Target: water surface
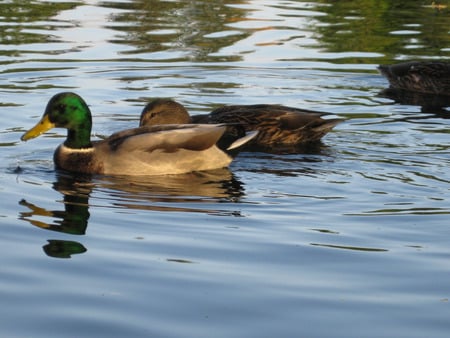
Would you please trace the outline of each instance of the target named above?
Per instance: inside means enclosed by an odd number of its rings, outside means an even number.
[[[448,103],[431,104],[407,97],[393,99],[379,94],[388,84],[376,71],[377,64],[413,59],[446,59],[450,58],[449,11],[418,0],[402,4],[392,1],[205,1],[54,1],[38,2],[5,1],[0,4],[0,19],[1,191],[0,224],[1,228],[0,335],[7,337],[251,337],[446,337],[450,328],[449,198],[450,182],[449,116]],[[142,106],[153,97],[170,97],[182,103],[195,115],[227,103],[279,103],[330,112],[346,119],[315,148],[292,154],[241,153],[228,169],[183,175],[155,177],[84,177],[54,170],[51,153],[65,137],[65,131],[57,129],[24,144],[19,137],[39,119],[49,98],[59,91],[77,91],[88,103],[93,113],[95,138],[137,125]]]

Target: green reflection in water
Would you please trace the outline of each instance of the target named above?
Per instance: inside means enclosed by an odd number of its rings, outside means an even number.
[[[295,2],[295,11],[290,1],[276,6],[288,9],[300,20],[297,26],[284,20],[283,16],[268,19],[258,3],[243,0],[187,1],[134,0],[125,2],[109,1],[98,2],[97,6],[111,11],[102,27],[118,33],[108,37],[110,43],[124,45],[128,48],[121,54],[137,54],[167,51],[178,51],[174,58],[192,61],[225,62],[242,60],[243,55],[236,53],[218,54],[224,47],[229,47],[261,30],[281,30],[292,33],[281,42],[276,39],[264,44],[289,44],[298,41],[299,58],[304,58],[301,50],[311,48],[308,41],[301,41],[305,30],[312,32],[316,41],[312,46],[333,53],[346,53],[335,58],[334,63],[368,63],[373,61],[373,57],[382,58],[383,64],[399,56],[411,54],[412,49],[417,56],[448,56],[450,37],[448,33],[449,9],[430,6],[421,0],[400,1],[388,0],[367,0],[345,1],[319,0],[311,3],[302,1]],[[66,2],[27,2],[14,0],[0,3],[0,44],[13,46],[37,43],[65,42],[51,34],[61,28],[76,27],[76,21],[58,20],[56,14],[87,4],[78,1]],[[0,55],[13,56],[22,54],[19,50],[13,48],[0,51]],[[262,27],[252,27],[251,21],[268,22]],[[274,21],[280,21],[280,27],[274,26]],[[261,48],[261,43],[248,48]],[[237,27],[235,23],[251,23]],[[26,53],[34,53],[32,48]],[[376,53],[371,56],[366,53]]]
[[[424,5],[426,2],[419,0],[402,1],[384,0],[367,0],[345,1],[320,0],[315,2],[330,5],[319,8],[328,15],[316,18],[322,23],[312,28],[317,34],[316,38],[322,42],[328,52],[368,52],[383,53],[387,61],[398,55],[409,55],[412,48],[415,54],[429,57],[430,55],[439,56],[449,55],[445,51],[450,44],[450,36],[448,32],[449,12],[447,8],[439,9]],[[345,63],[351,61],[357,63],[363,60],[351,57],[341,61]]]
[[[55,27],[51,19],[54,16],[60,11],[72,9],[84,2],[68,2],[34,1],[13,0],[0,2],[0,11],[1,15],[0,24],[0,45],[20,45],[35,43],[43,43],[52,41],[53,39],[50,33]],[[16,51],[8,51],[9,54],[14,55]]]
[[[80,254],[86,252],[87,250],[83,245],[79,243],[74,241],[56,240],[48,240],[48,244],[42,247],[44,251],[48,256],[56,258],[71,258],[72,255],[76,254]]]
[[[230,29],[227,24],[238,21],[246,20],[247,10],[229,5],[244,4],[248,1],[231,0],[225,1],[178,1],[174,2],[137,0],[129,3],[123,3],[119,6],[128,11],[112,15],[112,24],[107,27],[123,32],[124,36],[110,42],[129,45],[133,45],[136,49],[126,53],[133,54],[147,52],[155,52],[170,49],[186,50],[191,60],[200,61],[210,60],[209,54],[215,52],[224,47],[232,45],[236,42],[248,36],[250,32],[243,31],[226,34]],[[106,7],[117,8],[118,4],[114,2],[105,2],[101,5]],[[238,56],[230,56],[220,61],[230,61],[237,60]],[[216,32],[225,32],[212,38],[204,37]]]
[[[28,202],[24,199],[19,202],[20,205],[27,207],[30,210],[19,213],[19,219],[27,221],[33,225],[44,229],[76,235],[84,235],[88,224],[88,220],[90,216],[89,211],[89,196],[91,192],[91,186],[88,178],[66,175],[58,175],[57,181],[53,183],[53,188],[63,194],[63,200],[64,210],[48,210]],[[43,217],[46,221],[40,221]]]

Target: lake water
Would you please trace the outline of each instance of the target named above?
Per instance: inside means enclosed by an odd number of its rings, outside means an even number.
[[[434,8],[429,1],[262,1],[223,0],[217,1],[14,1],[0,3],[1,206],[0,337],[382,337],[447,337],[450,329],[450,141],[449,108],[400,103],[379,94],[389,84],[375,70],[378,64],[414,59],[450,59],[449,8]],[[323,145],[300,154],[240,153],[229,169],[167,177],[85,177],[54,171],[52,152],[65,136],[65,130],[57,129],[29,142],[20,142],[20,135],[38,121],[50,97],[59,91],[75,91],[87,101],[93,113],[95,137],[136,126],[142,106],[154,97],[170,97],[186,105],[192,114],[203,113],[224,104],[278,103],[329,112],[346,119],[323,139]]]

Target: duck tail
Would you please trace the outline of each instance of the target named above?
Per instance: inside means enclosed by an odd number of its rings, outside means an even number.
[[[314,131],[319,132],[326,133],[330,131],[332,129],[338,124],[344,121],[345,120],[340,118],[336,118],[334,119],[328,119],[324,120],[322,124],[319,125],[314,127]]]
[[[258,135],[258,131],[249,131],[251,132],[246,132],[246,135],[240,138],[235,141],[229,146],[228,146],[226,150],[230,151],[238,148],[246,144],[253,139]]]

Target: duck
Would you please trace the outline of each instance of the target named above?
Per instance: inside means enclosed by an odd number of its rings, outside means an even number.
[[[228,128],[225,124],[198,124],[188,125],[172,124],[156,126],[145,126],[119,131],[106,138],[98,140],[91,141],[92,117],[91,112],[87,104],[78,94],[71,92],[62,92],[53,96],[49,101],[42,117],[37,124],[22,135],[21,140],[26,141],[32,139],[53,128],[64,128],[68,130],[66,140],[56,148],[53,158],[56,167],[66,171],[84,174],[124,175],[156,175],[181,174],[196,171],[210,170],[228,167],[234,158],[215,145]],[[228,146],[229,150],[238,148],[253,138],[257,134],[251,134],[236,139]]]
[[[247,132],[254,131],[258,132],[254,139],[244,146],[245,150],[251,147],[257,150],[299,146],[317,142],[344,119],[339,118],[327,119],[321,118],[325,115],[331,115],[328,113],[308,110],[281,105],[271,104],[239,105],[228,105],[215,109],[211,113],[191,116],[183,105],[171,99],[155,99],[147,104],[142,111],[140,117],[140,126],[170,124],[176,123],[183,124],[214,124],[221,123],[242,125]]]
[[[379,72],[388,80],[391,88],[395,89],[399,89],[428,94],[443,95],[450,96],[450,62],[440,61],[409,61],[390,65],[379,65],[378,68]]]

